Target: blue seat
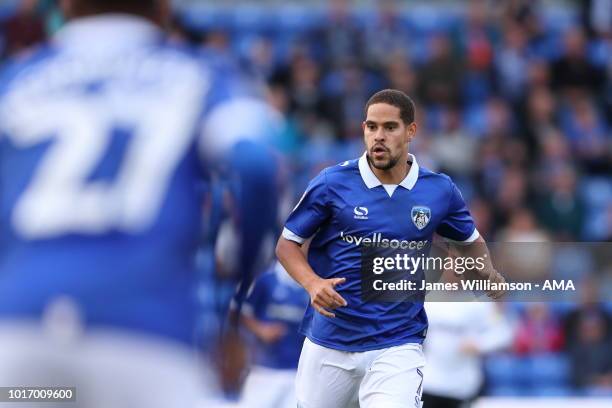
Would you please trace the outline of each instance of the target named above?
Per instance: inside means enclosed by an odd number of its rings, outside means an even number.
[[[533,396],[542,397],[564,397],[574,395],[574,393],[570,387],[565,386],[561,387],[549,386],[543,387],[534,387],[530,390]]]
[[[530,369],[529,371],[531,379],[530,383],[537,389],[544,388],[567,387],[569,383],[570,369],[570,365],[566,356],[562,354],[543,354],[541,355],[536,355],[530,358]]]
[[[530,365],[527,359],[517,357],[511,354],[500,354],[488,357],[485,361],[485,374],[491,387],[496,388],[515,387],[526,386],[530,384],[529,371]]]
[[[499,397],[518,397],[525,396],[525,390],[523,387],[511,386],[491,386],[486,390],[486,395],[490,396]]]

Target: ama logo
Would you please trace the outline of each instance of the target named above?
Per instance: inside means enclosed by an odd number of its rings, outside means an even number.
[[[354,218],[356,219],[367,220],[368,218],[368,214],[369,212],[367,207],[355,207],[354,210]]]

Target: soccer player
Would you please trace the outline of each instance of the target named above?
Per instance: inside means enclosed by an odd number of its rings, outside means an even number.
[[[277,256],[290,275],[308,291],[311,301],[300,328],[306,336],[299,363],[295,389],[299,406],[304,408],[385,407],[385,408],[421,406],[422,368],[425,363],[421,346],[427,331],[427,320],[422,302],[366,302],[361,297],[361,249],[377,247],[422,248],[431,243],[434,233],[464,244],[461,248],[468,256],[481,251],[472,244],[485,241],[480,236],[459,191],[449,177],[420,167],[414,155],[408,153],[409,142],[416,136],[415,107],[410,98],[398,90],[383,90],[373,95],[366,104],[363,128],[366,151],[362,157],[323,170],[311,183],[288,219],[276,250]],[[481,273],[492,282],[500,282],[504,279],[488,263]],[[300,250],[301,242],[312,237],[308,260]],[[496,298],[502,295],[502,291],[490,291],[489,296]]]
[[[296,408],[295,390],[295,377],[301,348],[305,337],[299,333],[299,325],[309,301],[309,297],[302,287],[293,280],[279,262],[275,262],[273,266],[259,277],[250,290],[242,311],[243,324],[255,337],[253,364],[243,390],[241,406],[245,408]]]
[[[241,270],[246,272],[259,247],[264,228],[275,226],[274,162],[260,137],[270,134],[274,116],[236,73],[223,71],[166,42],[160,27],[168,4],[163,0],[64,0],[62,4],[69,22],[49,44],[19,56],[3,72],[0,81],[0,362],[0,386],[77,386],[79,407],[190,407],[202,396],[214,394],[210,364],[204,365],[192,346],[207,333],[197,333],[199,273],[194,263],[199,241],[203,175],[217,162],[227,168],[238,194],[237,214],[242,242],[239,257]]]

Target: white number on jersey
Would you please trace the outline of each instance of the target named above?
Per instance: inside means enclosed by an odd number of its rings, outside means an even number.
[[[41,160],[29,184],[18,200],[12,216],[12,223],[18,233],[29,239],[47,238],[71,232],[86,233],[102,233],[113,228],[126,232],[138,232],[151,225],[159,211],[173,173],[188,147],[196,128],[201,91],[183,88],[153,95],[119,92],[80,97],[70,96],[36,101],[34,109],[24,106],[16,112],[7,127],[9,136],[18,147],[26,148],[51,139],[52,143]],[[109,145],[113,128],[119,125],[133,130],[131,138],[117,177],[113,183],[86,180],[102,159]]]

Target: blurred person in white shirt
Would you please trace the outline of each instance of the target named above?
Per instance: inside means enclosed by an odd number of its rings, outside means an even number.
[[[427,302],[426,307],[429,323],[428,335],[424,345],[427,364],[424,370],[424,379],[423,406],[429,408],[451,408],[468,406],[470,402],[478,393],[483,384],[482,359],[488,353],[501,350],[509,346],[512,340],[512,328],[495,303],[474,301],[476,302]]]

